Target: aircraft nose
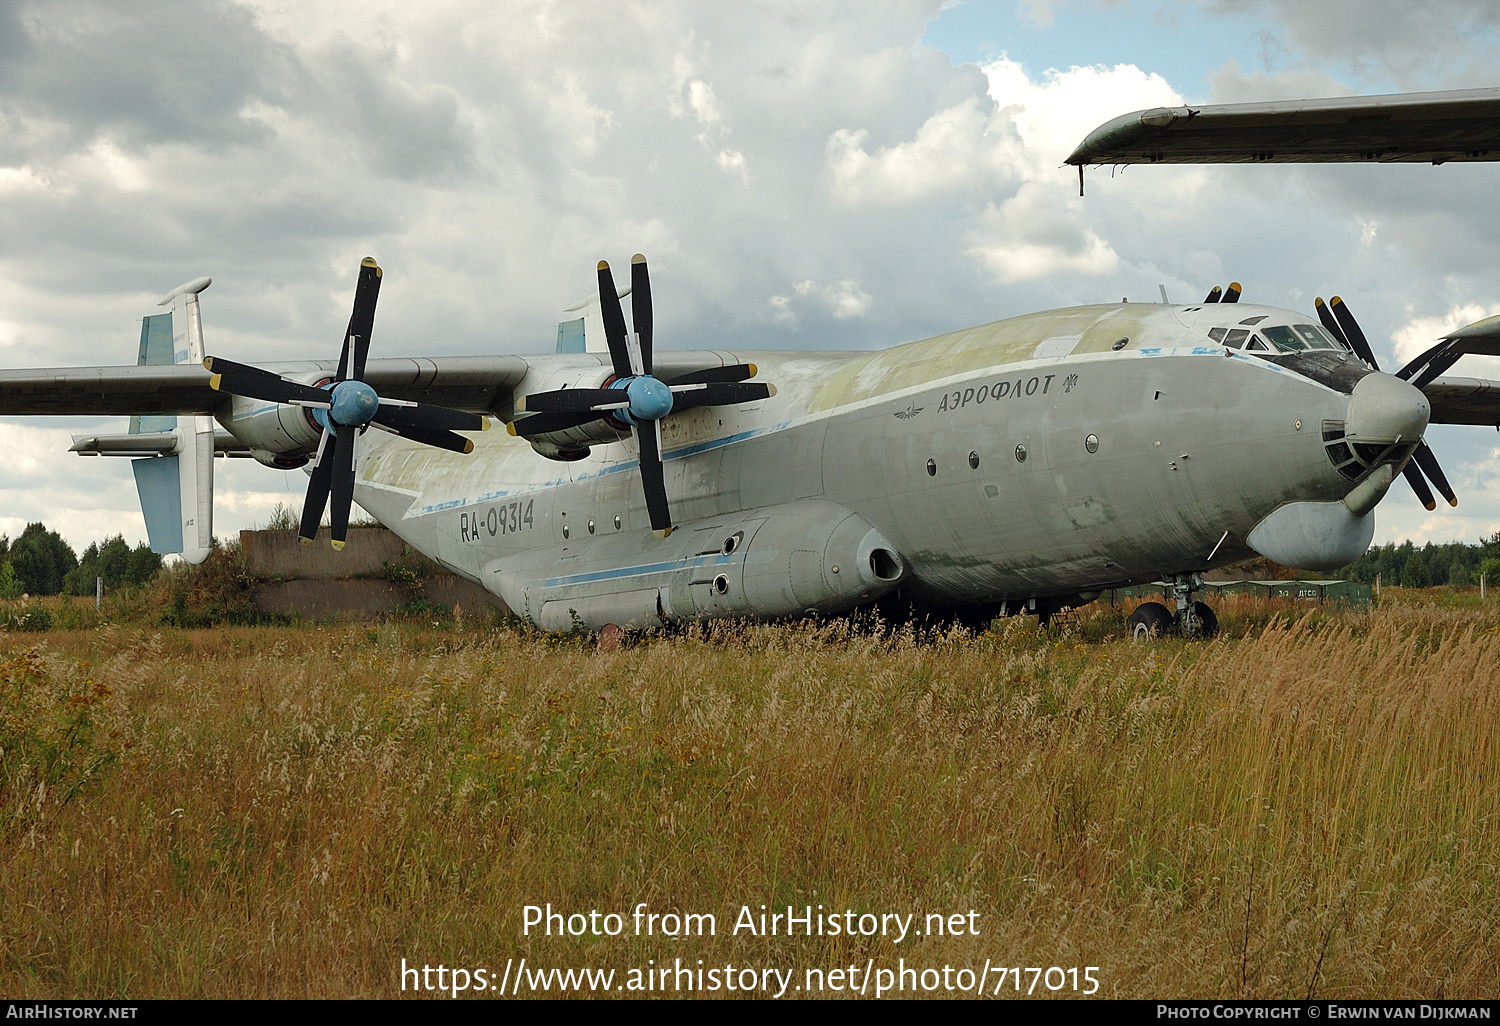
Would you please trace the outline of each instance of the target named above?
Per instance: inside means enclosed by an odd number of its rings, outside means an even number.
[[[1390,443],[1398,439],[1414,443],[1421,438],[1430,418],[1430,404],[1423,392],[1405,380],[1382,372],[1365,375],[1354,387],[1346,412],[1346,430],[1351,442]]]

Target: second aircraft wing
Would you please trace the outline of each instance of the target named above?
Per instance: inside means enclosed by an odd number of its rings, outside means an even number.
[[[1451,91],[1160,108],[1138,111],[1110,120],[1092,131],[1066,160],[1070,165],[1155,163],[1352,162],[1432,162],[1500,160],[1500,87]]]

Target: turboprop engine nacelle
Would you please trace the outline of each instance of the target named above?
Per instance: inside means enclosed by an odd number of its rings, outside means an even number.
[[[533,449],[544,458],[568,462],[588,457],[591,446],[617,442],[629,435],[629,429],[608,418],[561,430],[537,435],[530,438]],[[515,390],[516,396],[574,388],[601,388],[610,376],[609,370],[595,365],[586,368],[570,367],[548,374],[530,373]]]
[[[255,459],[265,465],[280,469],[292,469],[304,465],[317,448],[320,434],[303,408],[284,404],[273,404],[237,395],[232,397],[231,412],[219,420],[221,425],[249,447]]]
[[[603,419],[563,430],[536,436],[530,439],[533,449],[539,454],[549,459],[564,461],[573,461],[587,457],[592,445],[617,442],[628,435],[628,430],[616,427],[611,419]]]

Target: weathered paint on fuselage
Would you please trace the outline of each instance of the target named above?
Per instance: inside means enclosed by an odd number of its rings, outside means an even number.
[[[1184,323],[1183,308],[1151,303],[1073,308],[1023,316],[876,352],[735,352],[779,390],[774,398],[750,405],[687,411],[662,421],[667,488],[678,530],[734,512],[817,498],[857,512],[891,541],[908,565],[902,593],[935,606],[1078,594],[1113,584],[1220,565],[1251,554],[1243,539],[1260,519],[1290,500],[1337,500],[1349,489],[1322,451],[1321,421],[1343,419],[1348,396],[1255,357],[1227,350]],[[546,548],[571,565],[588,566],[591,548],[603,559],[617,559],[623,535],[644,536],[630,548],[643,556],[660,543],[651,537],[630,442],[599,445],[577,464],[546,461],[522,439],[494,430],[475,435],[475,453],[463,457],[389,437],[362,459],[356,499],[406,540],[463,575],[487,584],[484,567],[519,552]],[[592,354],[565,377],[576,386],[597,386],[608,371]],[[555,372],[519,387],[520,394],[558,386]],[[1269,309],[1240,305],[1235,319]]]

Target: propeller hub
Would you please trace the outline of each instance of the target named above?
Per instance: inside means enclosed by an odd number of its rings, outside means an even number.
[[[370,422],[379,408],[379,397],[373,388],[361,381],[347,380],[333,386],[331,393],[331,408],[328,414],[336,426],[362,427]]]
[[[670,388],[663,382],[649,375],[642,375],[628,379],[624,386],[630,405],[627,413],[633,421],[653,421],[662,419],[672,411],[673,400]]]

